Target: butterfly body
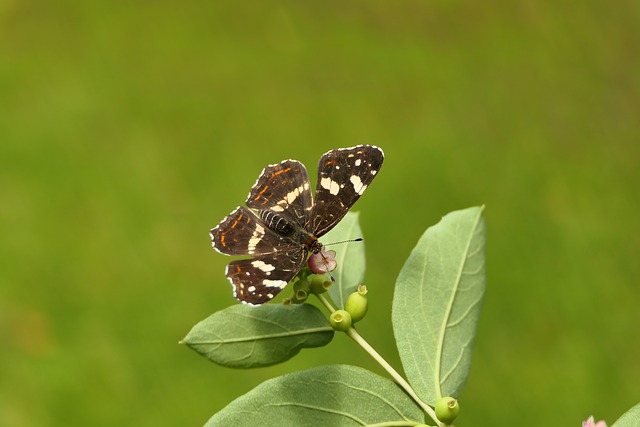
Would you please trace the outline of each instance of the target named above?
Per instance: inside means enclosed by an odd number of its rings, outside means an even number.
[[[232,284],[235,297],[243,303],[260,304],[270,300],[294,277],[304,264],[309,253],[318,253],[323,246],[318,239],[338,223],[362,194],[380,169],[384,157],[381,149],[370,144],[348,148],[331,150],[322,156],[318,165],[318,180],[314,199],[311,193],[307,171],[303,164],[294,160],[288,160],[268,166],[263,170],[248,196],[246,202],[247,207],[238,207],[210,232],[214,249],[226,255],[245,255],[251,258],[233,261],[227,266],[226,275]]]
[[[318,240],[310,233],[303,228],[291,222],[275,212],[264,210],[260,210],[258,213],[258,217],[263,221],[268,228],[285,238],[289,238],[295,242],[299,242],[301,244],[310,246]],[[314,251],[316,252],[320,250],[319,249]]]

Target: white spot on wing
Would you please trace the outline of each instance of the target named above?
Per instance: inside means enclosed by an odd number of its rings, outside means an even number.
[[[265,279],[263,282],[264,285],[269,287],[284,288],[287,284],[288,283],[282,280],[273,280]]]
[[[361,165],[362,162],[361,159],[357,159],[355,162],[355,166],[357,167]]]
[[[309,184],[306,183],[289,192],[284,199],[278,202],[278,208],[282,208],[282,211],[286,205],[287,206],[293,203],[303,192],[309,188]],[[271,208],[275,211],[276,209]],[[281,211],[280,209],[276,211]]]
[[[339,192],[339,188],[340,190],[339,184],[327,177],[323,178],[322,178],[320,183],[321,187],[329,191],[332,195],[337,195]]]
[[[355,175],[354,175],[350,177],[350,181],[353,185],[354,189],[357,194],[362,195],[365,190],[367,186],[363,184],[359,176]]]
[[[256,290],[256,287],[255,286],[251,286],[247,288],[247,290],[248,292],[253,294]]]
[[[289,205],[290,204],[293,203],[297,198],[299,195],[301,191],[301,187],[299,188],[297,188],[287,194],[285,199]]]
[[[270,272],[274,270],[275,268],[273,265],[267,264],[265,262],[258,260],[251,262],[253,266],[259,269],[264,272]]]
[[[265,233],[265,232],[264,228],[260,225],[256,223],[256,227],[248,243],[248,252],[249,254],[253,254],[255,250],[257,245],[261,240]]]

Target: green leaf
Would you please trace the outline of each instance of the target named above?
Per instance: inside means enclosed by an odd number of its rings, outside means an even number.
[[[365,265],[365,251],[364,242],[354,242],[344,243],[328,248],[336,251],[337,268],[331,273],[336,281],[330,288],[328,292],[331,299],[338,308],[344,308],[345,301],[350,294],[356,291],[358,285],[362,283],[364,279]],[[345,241],[363,237],[362,231],[359,224],[359,213],[353,212],[349,212],[333,229],[322,238],[322,243],[332,243]]]
[[[640,427],[640,402],[630,409],[619,418],[611,427]]]
[[[412,252],[397,279],[393,303],[392,321],[401,359],[407,377],[420,399],[433,406],[441,396],[458,397],[464,385],[470,367],[472,346],[485,287],[485,228],[482,214],[483,206],[448,213],[436,226],[431,227],[425,232]]]
[[[417,404],[406,395],[399,386],[392,381],[359,367],[344,365],[332,365],[319,367],[289,374],[266,381],[248,393],[238,398],[211,418],[204,427],[226,426],[293,426],[297,427],[312,426],[360,426],[383,422],[404,421],[404,426],[411,422],[424,422],[424,416]]]
[[[271,304],[256,307],[244,305],[234,305],[217,312],[195,325],[185,338],[183,342],[200,354],[217,364],[236,368],[248,368],[268,366],[283,362],[291,358],[303,348],[318,347],[328,344],[332,339],[334,332],[325,316],[314,306],[306,304],[288,306]]]

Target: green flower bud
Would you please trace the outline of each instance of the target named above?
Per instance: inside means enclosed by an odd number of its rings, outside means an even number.
[[[343,310],[337,310],[331,314],[329,319],[330,323],[334,330],[339,331],[346,331],[351,327],[352,321],[351,315],[347,311]]]
[[[458,414],[459,410],[459,406],[457,400],[452,397],[441,397],[437,402],[435,406],[435,412],[438,419],[446,424],[450,424],[454,421]]]
[[[368,301],[366,296],[367,292],[367,288],[363,283],[358,287],[358,291],[351,294],[347,299],[345,306],[345,310],[351,314],[352,319],[354,323],[357,322],[363,318],[367,312],[368,308]]]
[[[310,286],[310,292],[314,294],[320,294],[326,292],[332,284],[332,281],[324,275],[316,275],[311,279]]]

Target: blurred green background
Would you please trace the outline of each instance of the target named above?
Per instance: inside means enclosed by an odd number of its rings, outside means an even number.
[[[350,363],[381,372],[360,348],[340,335],[326,348],[307,350],[282,366],[237,372],[214,365],[177,343],[197,321],[235,302],[223,272],[228,259],[211,250],[207,231],[243,200],[263,166],[289,157],[304,161],[313,176],[318,157],[328,149],[370,143],[384,148],[387,160],[380,176],[357,205],[366,238],[371,311],[359,330],[385,356],[399,368],[389,317],[393,285],[403,262],[423,231],[452,210],[486,203],[488,283],[470,377],[462,397],[458,425],[578,425],[592,413],[610,423],[640,399],[640,280],[640,29],[640,2],[582,1],[463,2],[434,0],[325,2],[66,1],[48,2],[1,0],[0,17],[0,426],[199,426],[224,405],[270,377],[326,363]]]

